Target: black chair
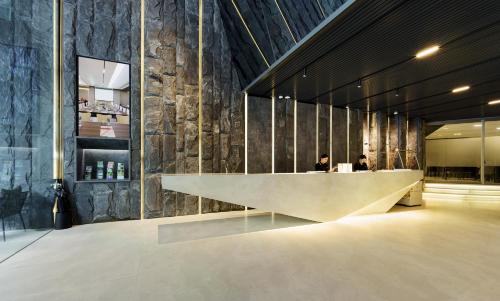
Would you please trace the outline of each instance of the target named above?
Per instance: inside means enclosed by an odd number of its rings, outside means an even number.
[[[19,215],[24,229],[26,231],[25,223],[22,216],[21,211],[24,205],[28,192],[22,192],[21,186],[17,186],[19,187],[9,190],[1,189],[0,208],[0,217],[2,220],[3,240],[6,241],[5,234],[5,226],[4,219],[12,216]]]

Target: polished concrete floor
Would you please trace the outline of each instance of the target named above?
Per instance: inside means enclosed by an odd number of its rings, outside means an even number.
[[[4,242],[3,239],[2,232],[0,232],[0,263],[6,260],[10,257],[14,255],[45,235],[52,230],[37,230],[29,229],[27,230],[7,230],[5,233],[6,239]]]
[[[64,231],[53,231],[0,265],[0,300],[270,300],[500,300],[500,206],[471,207],[459,204],[432,202],[421,208],[397,208],[388,214],[345,218],[341,221],[170,243],[159,243],[159,227],[167,223],[197,221],[204,219],[237,217],[242,213],[232,213],[139,221],[120,222],[80,226]]]

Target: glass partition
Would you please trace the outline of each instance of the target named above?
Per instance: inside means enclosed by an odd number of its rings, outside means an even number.
[[[484,170],[485,174],[485,184],[500,184],[500,121],[485,121],[485,166]]]
[[[426,137],[426,181],[443,181],[461,183],[481,183],[481,122],[470,122],[472,123],[448,124],[444,124]]]
[[[53,0],[2,0],[0,4],[0,174],[0,218],[4,227],[0,230],[0,263],[44,234],[53,226],[52,207],[52,191],[51,187],[53,175],[53,56]]]

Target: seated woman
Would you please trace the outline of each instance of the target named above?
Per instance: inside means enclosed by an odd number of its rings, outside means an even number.
[[[353,165],[353,171],[364,171],[368,170],[368,167],[366,162],[367,160],[366,156],[363,154],[362,153],[359,157],[358,161]]]
[[[334,171],[337,169],[335,168],[330,169],[329,164],[329,156],[326,154],[322,154],[318,163],[315,164],[315,171],[322,171],[327,172]]]

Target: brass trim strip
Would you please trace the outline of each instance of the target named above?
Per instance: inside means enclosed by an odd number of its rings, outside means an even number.
[[[64,77],[63,70],[63,19],[63,8],[64,10],[63,0],[53,0],[53,84],[53,178],[62,180],[64,176],[64,163],[63,122],[64,97],[63,90],[63,81]]]
[[[244,143],[245,147],[244,152],[244,174],[248,174],[248,94],[246,91],[244,94]]]
[[[140,193],[141,213],[140,211],[141,220],[144,219],[145,201],[145,194],[144,187],[145,185],[144,162],[144,108],[145,68],[145,0],[141,0],[140,15],[141,13],[140,22],[140,76],[140,118],[141,122],[140,129],[140,135],[141,139],[140,144],[140,185],[141,192]]]
[[[332,158],[333,152],[332,147],[333,131],[332,126],[333,126],[332,122],[333,114],[333,107],[331,103],[329,106],[329,164],[330,170],[332,167]]]
[[[203,159],[202,154],[203,148],[202,150],[203,124],[203,102],[202,97],[203,79],[203,75],[202,71],[203,63],[202,58],[203,60],[203,0],[199,0],[198,3],[199,7],[198,30],[198,136],[198,140],[199,161],[198,159],[199,167],[199,174],[202,175],[202,167]],[[202,200],[201,196],[198,196],[198,214],[201,214],[201,204]]]
[[[316,0],[317,3],[319,8],[320,8],[320,10],[323,16],[323,18],[326,18],[326,15],[321,5],[319,0]]]
[[[246,29],[253,42],[257,48],[264,61],[268,68],[270,65],[263,53],[261,49],[255,39],[250,29],[247,25],[234,0],[231,0],[232,3],[244,26]]]
[[[350,109],[348,106],[346,111],[347,113],[347,125],[346,123],[347,133],[346,135],[347,139],[346,156],[346,162],[350,162],[350,125]]]
[[[275,96],[272,96],[271,101],[271,115],[272,113],[271,120],[271,129],[272,131],[271,136],[272,134],[271,141],[271,161],[272,165],[271,172],[273,175],[275,172],[275,105],[276,99],[275,101]]]
[[[297,100],[295,99],[293,100],[294,106],[294,122],[293,126],[294,138],[294,173],[297,173]]]
[[[315,145],[316,155],[315,153],[315,158],[318,163],[319,159],[319,103],[316,103],[316,125]]]
[[[297,44],[297,40],[292,32],[288,22],[287,21],[277,0],[275,0],[276,5],[288,29],[295,44]]]

